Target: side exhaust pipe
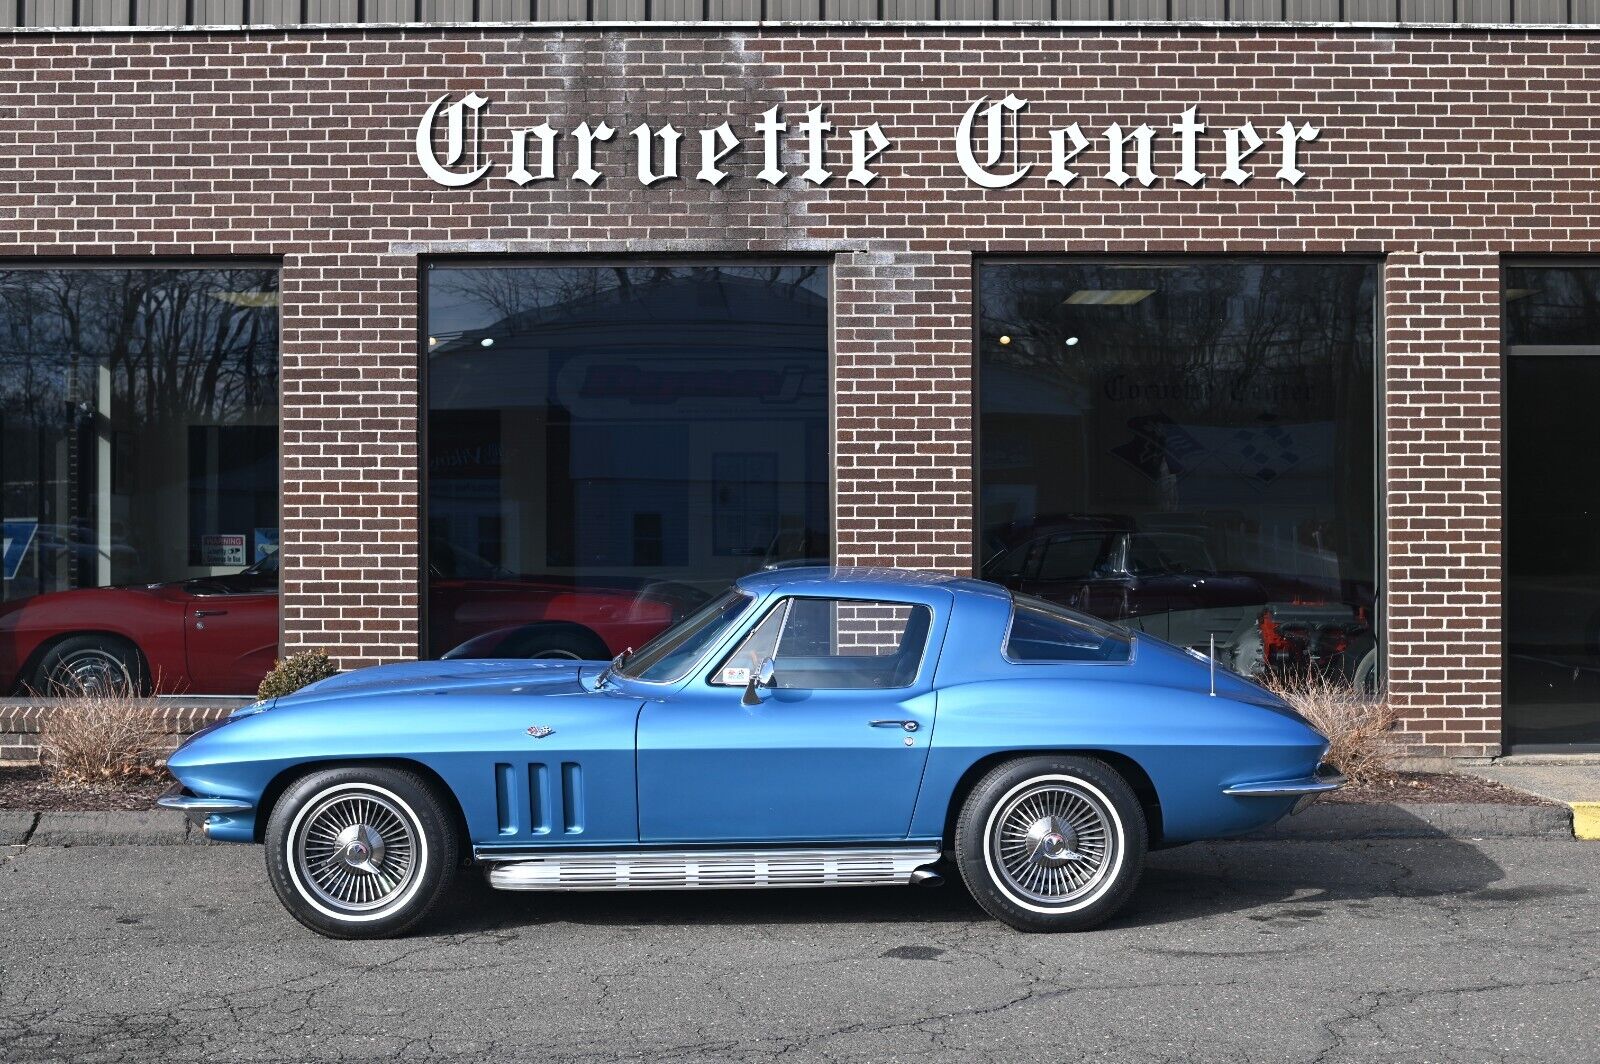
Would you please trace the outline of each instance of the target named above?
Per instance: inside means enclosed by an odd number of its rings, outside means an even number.
[[[912,872],[909,879],[909,884],[913,886],[935,887],[944,885],[944,878],[942,874],[930,868],[919,868]]]

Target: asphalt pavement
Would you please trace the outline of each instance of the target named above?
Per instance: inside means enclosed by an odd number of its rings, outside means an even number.
[[[1570,840],[1499,838],[1247,842],[1198,845],[1155,854],[1132,907],[1104,930],[1069,936],[1022,935],[984,917],[959,886],[808,891],[504,896],[469,881],[448,914],[407,939],[358,943],[320,940],[281,911],[265,880],[259,846],[26,846],[0,859],[0,1061],[710,1061],[743,1060],[933,1061],[1322,1062],[1594,1061],[1600,998],[1600,846]]]

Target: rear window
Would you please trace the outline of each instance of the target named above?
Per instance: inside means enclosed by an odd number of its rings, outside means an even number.
[[[1030,596],[1014,595],[1013,600],[1013,615],[1004,650],[1005,657],[1013,663],[1125,663],[1131,659],[1132,640],[1126,631],[1094,618]]]

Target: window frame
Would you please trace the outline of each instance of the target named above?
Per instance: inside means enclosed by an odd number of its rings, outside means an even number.
[[[429,369],[429,275],[435,268],[501,270],[524,269],[594,269],[715,266],[751,268],[794,266],[816,266],[827,270],[825,330],[826,420],[824,465],[826,473],[827,527],[830,561],[837,563],[837,493],[838,489],[836,380],[837,376],[836,309],[838,301],[838,255],[831,252],[752,254],[717,252],[676,254],[656,252],[564,252],[542,255],[519,253],[419,254],[414,267],[415,341],[418,362],[416,422],[419,454],[416,486],[420,513],[415,581],[418,598],[417,645],[422,660],[435,660],[428,653],[432,645],[429,562],[432,536],[429,501],[433,495],[430,465],[431,375]],[[692,682],[689,677],[679,677],[678,683]]]
[[[983,335],[982,292],[983,271],[990,267],[1019,266],[1120,266],[1152,269],[1215,265],[1363,265],[1374,269],[1372,360],[1372,442],[1375,461],[1372,504],[1374,519],[1374,596],[1372,618],[1380,682],[1387,669],[1387,572],[1388,550],[1386,515],[1387,456],[1386,445],[1387,374],[1385,295],[1385,268],[1387,257],[1384,253],[1304,254],[1289,252],[1232,254],[1219,251],[1202,251],[1192,254],[1153,253],[1147,254],[973,253],[971,264],[970,342],[972,354],[971,409],[972,431],[969,556],[972,560],[972,573],[981,579],[984,558],[983,521],[982,339]],[[1502,256],[1501,276],[1508,261],[1515,265],[1530,265],[1529,257]],[[1008,621],[1002,654],[1011,629]]]
[[[173,271],[236,270],[271,270],[276,276],[279,301],[275,309],[278,340],[275,402],[278,415],[277,419],[279,534],[278,617],[277,644],[280,653],[284,645],[285,613],[282,607],[283,577],[282,556],[283,500],[285,440],[284,301],[285,264],[282,255],[90,255],[47,254],[28,256],[0,255],[0,271],[15,272],[168,270]],[[200,693],[162,693],[158,690],[148,697],[152,700],[189,701],[223,696]],[[39,701],[52,702],[60,700],[57,696],[41,695]],[[6,33],[29,32],[25,27],[9,27]],[[131,27],[108,27],[114,31],[125,31]]]

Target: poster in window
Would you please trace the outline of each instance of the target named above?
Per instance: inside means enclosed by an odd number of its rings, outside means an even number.
[[[279,541],[279,530],[275,527],[254,529],[253,538],[252,562],[259,561],[269,555],[277,552]]]
[[[243,534],[221,534],[201,536],[202,564],[208,566],[236,566],[241,567],[245,566],[246,538]]]

